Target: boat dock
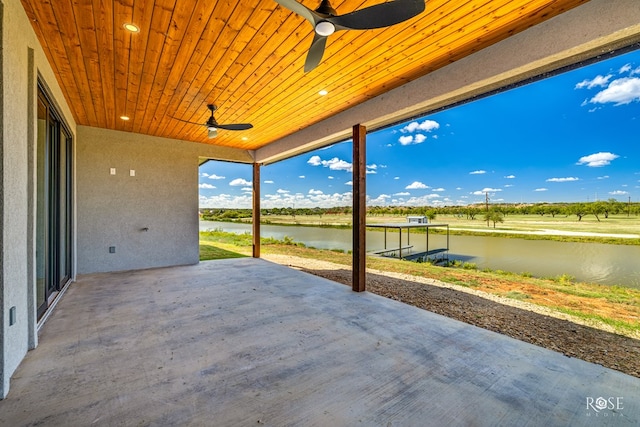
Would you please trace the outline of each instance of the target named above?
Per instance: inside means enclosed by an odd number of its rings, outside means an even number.
[[[367,224],[366,227],[375,228],[384,228],[384,249],[370,251],[369,253],[373,255],[389,257],[415,261],[421,260],[422,261],[430,260],[437,261],[448,261],[449,241],[449,224],[443,224],[407,222],[408,223],[397,223]],[[410,230],[420,228],[426,229],[425,235],[426,241],[425,251],[412,253],[413,246],[410,242]],[[429,242],[429,230],[432,228],[446,228],[446,243],[445,247],[434,248],[430,249]],[[387,229],[394,229],[398,230],[398,246],[388,247],[387,242]],[[406,242],[403,246],[402,235],[406,228]]]

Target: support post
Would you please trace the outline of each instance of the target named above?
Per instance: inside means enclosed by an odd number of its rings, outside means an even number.
[[[252,219],[252,237],[253,247],[252,254],[254,258],[260,258],[260,165],[259,163],[253,163],[253,185],[252,196],[253,200]]]
[[[366,183],[366,128],[360,124],[353,126],[353,202],[353,248],[352,252],[353,256],[352,283],[352,290],[356,292],[362,292],[366,290]]]

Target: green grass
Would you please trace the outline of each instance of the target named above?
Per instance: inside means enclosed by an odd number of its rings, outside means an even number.
[[[529,299],[532,297],[530,295],[517,291],[511,291],[503,295],[505,296],[505,297],[518,300],[524,300]]]

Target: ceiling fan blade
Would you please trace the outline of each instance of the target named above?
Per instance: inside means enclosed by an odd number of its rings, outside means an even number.
[[[179,118],[171,116],[174,119],[182,122],[191,124],[198,125],[203,126],[201,125],[206,125],[206,123],[200,123],[194,122],[183,120]]]
[[[246,123],[244,124],[217,124],[217,128],[228,130],[236,131],[245,130],[252,128],[254,126],[251,124]]]
[[[211,139],[216,137],[217,135],[217,129],[209,129],[208,132],[208,138]]]
[[[275,2],[297,14],[303,17],[311,23],[315,27],[316,22],[320,17],[312,10],[294,0],[274,0]]]
[[[325,50],[327,37],[318,35],[317,33],[314,33],[314,38],[311,46],[308,52],[305,63],[304,68],[304,72],[308,72],[312,70],[319,64],[322,59]]]
[[[361,9],[353,12],[338,16],[325,18],[326,20],[339,27],[347,29],[363,30],[381,28],[391,26],[407,20],[419,14],[425,10],[425,0],[396,0]]]

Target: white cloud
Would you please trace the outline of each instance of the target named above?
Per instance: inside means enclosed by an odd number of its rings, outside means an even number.
[[[351,163],[345,161],[335,157],[329,160],[322,160],[318,155],[314,155],[306,162],[313,166],[320,166],[327,167],[331,170],[342,170],[350,172],[352,171],[352,167]]]
[[[226,194],[220,194],[209,197],[207,197],[200,195],[199,200],[199,206],[205,208],[209,207],[214,208],[214,207],[237,208],[252,208],[252,195],[233,196]]]
[[[517,177],[514,175],[509,175],[504,177],[506,179],[514,179]]]
[[[289,190],[279,189],[276,192],[276,193],[281,194],[287,194],[291,192]]]
[[[400,193],[395,193],[392,195],[397,196],[410,196],[410,193],[408,192],[398,192]]]
[[[423,142],[427,139],[427,136],[426,136],[422,134],[416,134],[414,138],[414,142],[415,144],[419,144]]]
[[[384,194],[380,194],[378,197],[374,198],[367,197],[367,204],[370,205],[384,205],[388,202],[386,201],[391,198],[391,196]]]
[[[607,85],[609,81],[613,76],[609,75],[605,76],[599,75],[594,78],[595,79],[590,80],[586,79],[581,82],[575,85],[575,89],[580,89],[584,88],[591,89],[595,87],[603,87]]]
[[[511,184],[507,184],[503,186],[506,188],[510,188],[515,186]]]
[[[393,178],[395,179],[393,180],[398,180],[401,178],[397,176]]]
[[[335,179],[334,178],[333,176],[328,176],[327,178],[331,180]]]
[[[548,189],[546,188],[538,188],[533,191],[537,192],[541,192],[548,191]]]
[[[548,182],[568,182],[577,181],[580,179],[576,177],[564,177],[562,178],[550,178],[545,181]]]
[[[411,184],[405,187],[405,189],[428,189],[429,187],[421,182],[416,181]]]
[[[440,192],[447,191],[443,188],[434,188],[436,189],[432,189],[432,191],[436,192]]]
[[[244,187],[240,190],[243,192],[248,192],[250,193],[254,190],[250,187]]]
[[[406,133],[412,133],[418,130],[429,132],[434,130],[439,129],[440,125],[438,122],[431,120],[426,120],[420,123],[415,121],[410,123],[401,130],[401,132]]]
[[[618,74],[623,74],[630,71],[632,69],[631,64],[626,64],[620,68],[618,72],[620,73]]]
[[[332,170],[342,170],[350,172],[352,171],[352,164],[343,160],[341,160],[336,157],[334,157],[334,158],[328,161],[323,161],[323,166],[327,167],[327,166]]]
[[[349,181],[345,183],[345,185],[352,186],[353,186],[353,182],[351,181]]]
[[[229,183],[230,186],[248,186],[252,185],[252,182],[251,181],[247,181],[241,178],[236,178]]]
[[[585,164],[590,167],[600,167],[608,165],[619,156],[615,154],[607,152],[600,152],[590,155],[581,157],[577,164],[581,165]]]
[[[486,171],[484,170],[475,170],[477,171],[473,171],[468,174],[474,175],[481,174],[486,174]]]
[[[500,192],[502,191],[502,189],[488,188],[484,188],[484,189],[476,191],[470,194],[477,195],[483,195],[487,193],[491,193]]]
[[[413,143],[413,136],[409,136],[401,136],[399,139],[400,144],[404,146],[405,145],[409,145]]]
[[[202,176],[213,180],[218,180],[225,179],[225,177],[223,176],[219,176],[215,174],[212,174],[202,173]]]
[[[199,184],[199,188],[202,189],[216,189],[217,187],[213,185],[205,183],[201,183],[203,184]]]
[[[604,176],[597,177],[598,180],[608,179],[610,177],[606,175]]]
[[[274,181],[270,180],[266,180],[265,179],[264,184],[274,184]]]
[[[628,104],[635,101],[640,101],[640,78],[636,77],[625,77],[612,81],[607,88],[596,94],[588,103],[597,104],[613,103],[617,106]]]
[[[318,190],[310,189],[308,193],[308,194],[315,195],[320,195],[325,194],[320,190]]]
[[[615,191],[609,192],[610,195],[628,195],[629,193],[627,191],[617,190]]]
[[[307,178],[303,175],[300,175],[299,177],[300,179],[304,179]]]
[[[307,163],[313,166],[318,166],[322,164],[322,162],[320,156],[314,155],[307,161]]]

